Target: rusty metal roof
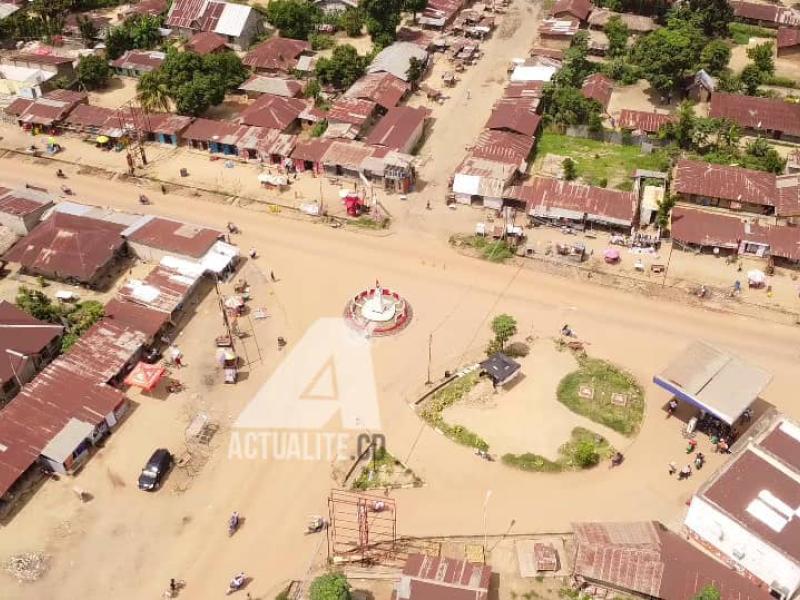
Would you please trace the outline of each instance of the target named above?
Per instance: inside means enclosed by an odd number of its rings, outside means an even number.
[[[388,72],[366,74],[356,81],[345,93],[345,97],[359,98],[373,101],[385,109],[394,108],[407,92],[409,88],[407,83]]]
[[[774,131],[795,136],[800,136],[800,104],[791,103],[777,98],[765,98],[716,92],[711,97],[709,116],[713,118],[727,118],[743,127],[763,131]]]
[[[526,210],[530,213],[560,209],[583,214],[591,218],[616,222],[632,223],[635,216],[637,205],[635,193],[591,186],[545,177],[535,177],[530,184],[514,188],[509,196],[526,202]]]
[[[758,2],[749,2],[741,0],[730,0],[729,3],[733,9],[734,17],[770,22],[777,22],[779,8],[777,5]]]
[[[153,338],[170,319],[170,314],[117,298],[112,298],[105,306],[105,316],[109,319],[143,333],[148,340]]]
[[[4,109],[6,113],[15,116],[18,121],[46,125],[51,125],[62,120],[78,105],[86,101],[88,97],[86,94],[67,90],[55,90],[35,99],[17,98]]]
[[[535,138],[528,136],[505,131],[491,130],[483,130],[479,136],[470,154],[477,158],[492,160],[519,166],[527,160],[533,148]]]
[[[200,29],[200,23],[199,21],[202,16],[207,0],[174,0],[165,22],[165,26],[170,27],[176,27],[186,29]]]
[[[506,97],[497,101],[485,126],[488,129],[505,130],[525,135],[532,136],[537,132],[542,118],[536,112],[538,105],[538,100],[534,98],[512,98]]]
[[[283,157],[287,157],[291,155],[294,150],[297,143],[297,136],[289,134],[285,134],[273,129],[262,129],[256,144],[256,150],[263,156],[269,156],[273,155]]]
[[[130,228],[123,232],[129,242],[139,244],[182,256],[189,256],[195,258],[199,258],[206,254],[213,245],[223,235],[220,231],[159,217],[153,217]]]
[[[375,149],[360,142],[354,141],[349,141],[333,140],[331,144],[320,160],[324,165],[338,166],[352,170],[358,170],[363,160],[373,155]]]
[[[673,121],[674,117],[671,115],[652,112],[627,109],[622,109],[618,123],[619,128],[624,129],[637,130],[649,133],[657,133],[663,125]]]
[[[13,262],[19,263],[28,270],[55,278],[72,278],[85,283],[91,282],[95,275],[114,259],[125,243],[120,234],[124,227],[110,222],[56,212],[48,219],[38,225],[9,251],[5,254],[4,259]]]
[[[327,118],[329,122],[333,122],[346,123],[359,126],[364,124],[372,115],[375,111],[376,103],[370,100],[366,100],[350,97],[341,97],[333,102],[327,114]]]
[[[325,154],[333,143],[332,139],[311,138],[306,140],[298,140],[294,149],[291,155],[293,159],[314,162],[320,162]]]
[[[782,27],[778,29],[777,42],[777,46],[779,49],[795,47],[796,46],[800,46],[800,29],[796,28]]]
[[[291,98],[299,96],[303,89],[303,83],[294,79],[287,79],[279,77],[273,77],[262,75],[253,75],[237,89],[244,91],[262,93]]]
[[[86,332],[70,349],[67,353],[58,359],[58,367],[66,368],[84,376],[89,375],[98,383],[106,383],[118,376],[125,366],[139,351],[146,341],[143,333],[125,325],[108,319],[101,319]]]
[[[110,63],[112,67],[123,69],[133,69],[139,71],[150,72],[159,68],[166,58],[166,53],[158,51],[137,50],[127,50],[123,55]]]
[[[169,4],[168,0],[141,0],[141,1],[130,6],[124,13],[127,17],[139,14],[144,14],[152,16],[157,16],[165,12]]]
[[[606,110],[610,101],[613,89],[613,81],[607,77],[599,73],[594,73],[586,78],[581,88],[582,95],[587,98],[595,100]]]
[[[298,98],[289,98],[268,94],[263,94],[238,114],[240,122],[247,125],[270,128],[282,131],[293,125],[300,115],[308,106],[308,102]]]
[[[218,34],[211,31],[202,31],[192,36],[186,44],[186,49],[200,55],[209,54],[226,47],[226,38]]]
[[[676,207],[672,209],[670,233],[673,239],[680,242],[702,246],[708,246],[724,248],[738,248],[744,228],[741,220],[737,217],[712,213],[680,207]]]
[[[410,554],[407,559],[398,586],[397,600],[487,600],[493,570],[489,565],[442,557],[436,557],[420,554]]]
[[[504,98],[534,98],[539,99],[542,97],[545,84],[545,81],[528,81],[526,82],[514,82],[507,85],[504,91]]]
[[[87,128],[99,128],[104,126],[108,120],[114,117],[118,113],[114,109],[84,104],[78,104],[66,118],[64,122],[68,126],[80,129]]]
[[[776,198],[775,176],[769,173],[729,166],[712,164],[700,161],[680,160],[676,167],[673,189],[676,193],[716,198],[767,206],[775,206]]]
[[[303,41],[280,37],[273,37],[260,44],[246,54],[243,60],[244,64],[255,69],[261,69],[287,72],[295,66],[300,55],[311,50],[310,43]]]
[[[4,383],[12,379],[21,369],[27,359],[25,355],[38,355],[56,338],[60,336],[63,330],[62,326],[48,323],[36,319],[9,302],[2,300],[0,304],[0,382]]]
[[[399,150],[404,150],[412,136],[423,126],[425,121],[430,115],[430,111],[422,107],[401,106],[390,109],[372,130],[366,140],[368,144]]]
[[[589,0],[558,0],[549,13],[554,16],[570,15],[582,21],[586,21],[589,15],[594,8],[592,4]]]
[[[5,188],[0,188],[0,213],[21,217],[50,206],[54,203],[55,198],[45,193],[29,189],[25,189],[9,190]]]

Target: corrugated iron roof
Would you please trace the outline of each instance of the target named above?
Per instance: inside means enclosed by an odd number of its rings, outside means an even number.
[[[282,131],[290,127],[298,119],[300,114],[308,107],[307,101],[297,98],[289,98],[268,94],[257,97],[254,102],[241,111],[238,118],[240,122],[247,125],[270,128]]]
[[[130,242],[139,244],[183,256],[199,258],[206,254],[214,244],[223,235],[220,231],[159,217],[154,217],[124,231],[125,235]]]
[[[370,100],[363,100],[358,98],[348,97],[341,97],[333,102],[327,114],[327,118],[329,122],[348,123],[354,125],[361,126],[371,117],[374,112],[376,107],[376,103]]]
[[[404,81],[408,81],[408,72],[411,59],[414,58],[423,62],[427,61],[428,54],[426,50],[413,43],[407,42],[396,42],[381,50],[367,69],[367,73],[387,72]]]
[[[733,249],[738,248],[744,229],[742,222],[738,217],[711,213],[699,210],[694,210],[683,207],[676,207],[672,209],[670,233],[673,239],[685,243],[701,246],[708,246]]]
[[[716,92],[711,97],[709,116],[713,118],[728,118],[743,127],[753,129],[765,131],[775,131],[794,136],[800,136],[800,104],[791,103],[777,98],[766,98]]]
[[[777,40],[777,46],[779,49],[790,48],[800,45],[800,29],[796,28],[780,27],[778,31]]]
[[[199,21],[206,6],[207,0],[174,0],[165,22],[166,27],[188,29],[199,29]]]
[[[186,44],[186,49],[200,55],[204,55],[209,54],[226,47],[226,38],[217,33],[209,31],[202,31],[193,35]]]
[[[677,193],[723,199],[766,206],[775,206],[776,200],[775,176],[770,173],[698,161],[680,160],[676,167],[673,191]]]
[[[291,155],[293,159],[306,161],[320,163],[323,157],[330,147],[334,140],[330,139],[313,138],[304,140],[298,140],[294,149]]]
[[[253,12],[253,8],[247,5],[238,4],[230,2],[223,3],[223,9],[213,29],[215,33],[236,38],[241,35],[248,22]]]
[[[648,133],[657,133],[661,127],[674,120],[672,115],[658,113],[654,112],[626,109],[622,109],[618,123],[620,129],[638,130]]]
[[[366,74],[359,79],[345,92],[344,97],[359,98],[373,101],[385,109],[394,108],[408,91],[408,84],[404,81],[387,72]]]
[[[294,150],[297,143],[297,136],[288,134],[284,134],[274,129],[263,129],[256,144],[256,150],[263,156],[274,156],[286,157],[290,156]]]
[[[777,22],[779,11],[778,5],[758,2],[749,2],[741,0],[730,0],[729,3],[733,9],[734,17],[769,22]]]
[[[603,110],[607,109],[613,90],[613,81],[607,77],[599,73],[594,73],[586,78],[581,88],[582,95],[587,98],[595,100],[602,106]]]
[[[123,13],[128,17],[139,14],[154,16],[162,15],[167,10],[168,4],[168,0],[141,0],[141,1],[128,7]]]
[[[442,557],[436,557],[420,554],[409,554],[398,587],[401,591],[398,595],[398,600],[487,600],[493,570],[489,565]]]
[[[62,326],[48,323],[36,319],[9,302],[2,300],[0,304],[0,382],[4,383],[15,377],[21,370],[28,357],[38,355],[55,339],[60,336],[63,330]]]
[[[526,162],[533,148],[535,138],[528,136],[505,131],[491,130],[482,130],[470,154],[476,158],[487,159],[519,166]]]
[[[295,66],[300,55],[311,50],[310,43],[303,41],[280,37],[273,37],[263,42],[248,52],[243,60],[244,64],[255,69],[259,69],[288,72]]]
[[[0,213],[21,217],[32,213],[52,205],[56,199],[52,196],[46,193],[30,189],[25,189],[9,190],[5,188],[0,188]]]
[[[159,51],[137,50],[127,50],[123,55],[110,63],[112,67],[120,69],[131,69],[146,72],[151,72],[159,68],[166,58],[166,53]]]
[[[290,98],[297,97],[303,91],[303,84],[298,80],[260,75],[253,75],[237,89],[244,90],[242,91],[256,92],[264,94],[270,94]]]
[[[366,142],[371,145],[381,146],[397,150],[404,150],[410,139],[430,115],[430,111],[421,107],[400,106],[390,109],[384,117],[380,120],[367,137]]]
[[[566,14],[570,15],[582,21],[586,21],[589,15],[594,8],[592,4],[589,0],[558,0],[553,7],[550,14],[554,16],[560,16]]]
[[[169,313],[154,309],[117,298],[112,298],[105,306],[105,316],[109,319],[143,333],[149,341],[171,320]]]
[[[534,98],[512,98],[506,97],[497,101],[485,126],[487,129],[506,130],[529,136],[535,135],[542,119],[536,112],[539,102]]]
[[[91,282],[95,275],[113,260],[124,244],[120,234],[124,227],[110,222],[56,212],[48,219],[37,226],[4,256],[5,260],[19,263],[29,270],[57,278],[72,278],[85,283]]]
[[[511,196],[526,202],[526,210],[530,213],[539,210],[557,208],[587,215],[590,219],[629,223],[633,222],[637,206],[635,193],[591,186],[545,177],[535,177],[530,184],[514,189]]]
[[[360,142],[350,141],[333,140],[320,161],[324,165],[339,166],[351,170],[358,170],[364,160],[373,154],[374,149]]]

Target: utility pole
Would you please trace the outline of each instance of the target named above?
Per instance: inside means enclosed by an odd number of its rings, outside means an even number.
[[[432,349],[432,334],[433,333],[429,334],[428,347],[428,356],[427,371],[427,375],[426,384],[429,385],[432,383],[431,376],[431,371]]]

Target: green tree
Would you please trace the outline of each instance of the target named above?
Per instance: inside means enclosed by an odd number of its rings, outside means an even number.
[[[319,58],[316,67],[316,74],[319,81],[333,86],[338,89],[346,89],[362,76],[368,63],[368,57],[359,55],[356,49],[348,44],[335,47],[330,58]]]
[[[774,47],[772,42],[764,42],[764,43],[756,45],[747,49],[747,55],[752,61],[758,70],[766,76],[774,75],[775,67],[773,55]]]
[[[678,20],[670,20],[669,24],[641,38],[633,49],[632,57],[652,87],[662,93],[671,92],[686,75],[696,69],[700,62],[700,54],[704,44],[703,32],[694,23]]]
[[[658,204],[656,219],[657,225],[662,229],[668,229],[670,224],[670,219],[671,211],[674,207],[676,203],[676,197],[668,194],[663,197],[663,198]]]
[[[168,112],[170,108],[171,91],[165,78],[160,71],[155,71],[142,74],[137,83],[137,99],[141,107],[145,110],[151,112]]]
[[[266,9],[268,21],[279,30],[282,36],[295,39],[306,40],[311,33],[315,31],[316,25],[320,22],[322,14],[320,9],[314,3],[303,0],[271,0]]]
[[[78,15],[76,19],[81,36],[81,38],[85,45],[89,46],[93,44],[95,39],[97,39],[97,30],[92,21],[88,18],[82,15]]]
[[[716,87],[717,91],[732,93],[739,93],[742,89],[742,83],[738,76],[729,72],[722,72],[717,79],[717,85]]]
[[[402,0],[361,0],[359,5],[364,12],[366,18],[367,30],[375,44],[383,47],[389,44],[396,39],[396,32],[401,20],[401,12],[404,4]]]
[[[32,0],[27,7],[31,15],[36,15],[41,24],[43,34],[48,36],[60,33],[63,29],[64,22],[65,18],[73,7],[73,0]]]
[[[309,591],[309,596],[310,600],[350,600],[351,596],[350,585],[343,573],[336,572],[330,572],[316,578],[311,584]]]
[[[718,75],[724,71],[730,61],[731,55],[731,50],[727,43],[722,40],[717,39],[709,42],[703,49],[700,56],[700,60],[702,68],[712,75]]]
[[[190,116],[198,116],[204,112],[211,106],[221,103],[224,99],[225,89],[219,79],[209,75],[196,75],[193,79],[178,88],[174,98],[176,109],[180,114]]]
[[[72,311],[66,315],[67,327],[66,332],[61,341],[61,349],[63,353],[70,348],[87,330],[104,316],[104,305],[98,301],[90,300],[79,303]]]
[[[88,55],[80,57],[77,67],[77,78],[80,85],[87,90],[93,90],[105,87],[108,83],[111,76],[111,70],[106,59],[95,55]]]
[[[60,323],[60,309],[58,305],[54,305],[49,297],[41,291],[21,286],[14,301],[19,308],[33,317],[40,320],[52,323]]]
[[[415,87],[421,79],[425,71],[425,62],[422,60],[412,56],[409,61],[409,66],[406,73],[407,80],[411,85]]]
[[[752,168],[778,174],[782,173],[786,164],[786,160],[782,158],[778,152],[762,137],[759,137],[747,145],[743,162],[744,168]]]
[[[230,91],[235,89],[247,79],[249,74],[238,55],[230,51],[208,54],[202,58],[202,72],[218,79],[222,84],[226,91]]]
[[[127,20],[121,24],[109,30],[104,40],[107,56],[112,60],[117,58],[129,49],[153,49],[161,43],[162,38],[159,30],[163,21],[161,17],[154,17],[147,15],[140,15]]]
[[[700,592],[694,596],[693,600],[720,600],[721,596],[719,590],[712,585],[706,585]]]
[[[757,95],[759,86],[763,83],[764,77],[764,72],[760,70],[755,63],[750,63],[744,67],[744,68],[740,74],[739,79],[743,87],[744,92],[748,95]]]
[[[364,25],[364,16],[362,11],[358,8],[351,7],[344,10],[339,18],[339,27],[344,30],[349,37],[357,37],[361,35]]]
[[[491,328],[495,336],[495,340],[500,344],[500,349],[504,348],[505,344],[517,331],[517,322],[513,317],[507,314],[500,314],[493,319],[491,323]]]
[[[175,90],[181,86],[192,81],[197,73],[202,72],[204,67],[204,61],[202,57],[192,52],[179,52],[175,50],[169,50],[167,55],[159,70],[169,85],[170,89]]]
[[[543,99],[545,107],[545,115],[547,122],[563,127],[588,123],[593,113],[599,112],[599,104],[584,97],[579,89],[569,86],[547,85],[543,91]]]
[[[673,141],[682,149],[688,149],[692,147],[697,120],[692,103],[688,101],[684,101],[680,105],[677,112],[677,119],[664,125],[659,133],[661,138]]]
[[[589,468],[597,465],[600,459],[600,456],[594,444],[591,440],[581,440],[575,447],[573,456],[576,464],[582,468]]]
[[[621,19],[619,15],[614,15],[609,20],[604,28],[604,30],[609,42],[609,48],[608,52],[609,56],[614,57],[619,56],[625,53],[629,36],[629,31],[628,27]]]
[[[412,14],[413,22],[416,23],[417,13],[421,12],[426,8],[427,4],[427,0],[404,0],[403,10]]]
[[[688,5],[689,10],[693,19],[695,19],[706,35],[712,38],[719,38],[728,36],[728,25],[733,19],[733,10],[727,0],[689,0]]]
[[[567,181],[574,181],[577,177],[577,167],[575,161],[569,157],[566,157],[562,162],[562,166],[564,178]]]
[[[321,87],[319,83],[316,79],[310,79],[307,84],[304,93],[305,97],[315,100],[315,103],[321,96]]]

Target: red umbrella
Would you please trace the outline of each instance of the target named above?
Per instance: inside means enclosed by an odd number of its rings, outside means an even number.
[[[124,380],[124,383],[131,386],[136,386],[141,388],[145,391],[151,391],[158,383],[166,371],[163,366],[148,364],[144,362],[139,362]]]

